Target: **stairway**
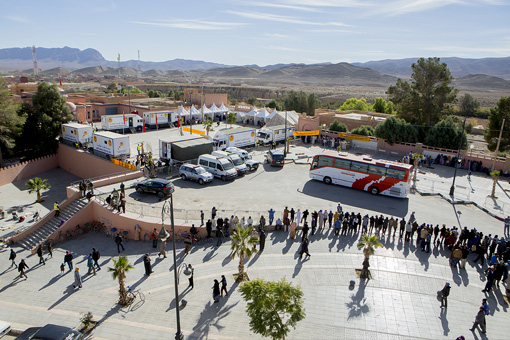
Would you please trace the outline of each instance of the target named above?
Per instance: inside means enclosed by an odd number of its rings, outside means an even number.
[[[61,224],[61,220],[67,221],[85,206],[89,201],[85,198],[78,198],[72,202],[67,206],[65,208],[61,209],[60,216],[56,218],[54,217],[46,223],[38,228],[28,235],[22,239],[17,242],[23,247],[28,250],[30,250],[37,246],[49,236],[57,230]]]

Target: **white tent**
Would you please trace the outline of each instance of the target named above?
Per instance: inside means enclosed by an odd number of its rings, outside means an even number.
[[[267,111],[265,107],[257,113],[254,120],[255,124],[258,124],[259,121],[264,121],[265,123],[268,116],[269,116],[269,112]]]
[[[227,108],[224,104],[223,102],[219,109],[220,111],[218,112],[224,113],[228,112],[231,110]]]
[[[204,103],[201,109],[202,113],[202,118],[203,116],[205,120],[205,117],[210,116],[212,119],[214,116],[214,111],[212,109],[213,107],[217,109],[215,105],[211,106],[211,109],[207,108],[205,104]]]
[[[250,112],[243,114],[246,116],[251,117],[255,117],[258,113],[259,111],[256,106],[253,106],[252,110]]]
[[[194,105],[193,104],[190,110],[193,117],[199,117],[201,118],[202,116],[202,112],[200,110],[196,109]]]
[[[209,109],[213,114],[220,113],[221,111],[215,104],[214,102],[213,104]]]
[[[276,109],[276,107],[266,118],[269,120],[274,118],[278,113]]]
[[[186,117],[190,115],[190,114],[181,104],[181,106],[176,113],[177,117]]]

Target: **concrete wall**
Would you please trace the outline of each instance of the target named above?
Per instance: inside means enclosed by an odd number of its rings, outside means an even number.
[[[7,167],[0,168],[0,186],[11,183],[16,181],[34,176],[38,174],[52,169],[58,167],[58,158],[56,154],[50,155]]]
[[[62,169],[79,177],[84,179],[129,172],[130,170],[110,162],[105,159],[100,158],[82,151],[60,143],[57,153],[58,159],[58,164]]]

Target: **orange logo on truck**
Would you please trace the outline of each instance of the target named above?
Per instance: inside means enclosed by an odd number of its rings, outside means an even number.
[[[108,123],[111,123],[112,122],[112,118],[108,118]]]
[[[254,137],[255,136],[255,132],[252,131],[251,133],[251,137]]]
[[[108,145],[111,146],[112,145],[112,141],[110,140],[108,140]]]
[[[229,138],[230,141],[233,141],[234,140],[234,136],[232,135],[230,135]]]
[[[65,132],[65,127],[62,127],[62,131]]]
[[[94,142],[97,142],[97,137],[95,135],[93,139],[94,139]]]

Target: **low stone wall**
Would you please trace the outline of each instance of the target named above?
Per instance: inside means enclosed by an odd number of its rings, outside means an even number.
[[[0,186],[1,186],[17,181],[34,176],[42,172],[48,171],[58,167],[58,158],[56,154],[46,156],[25,162],[5,167],[0,168]]]

